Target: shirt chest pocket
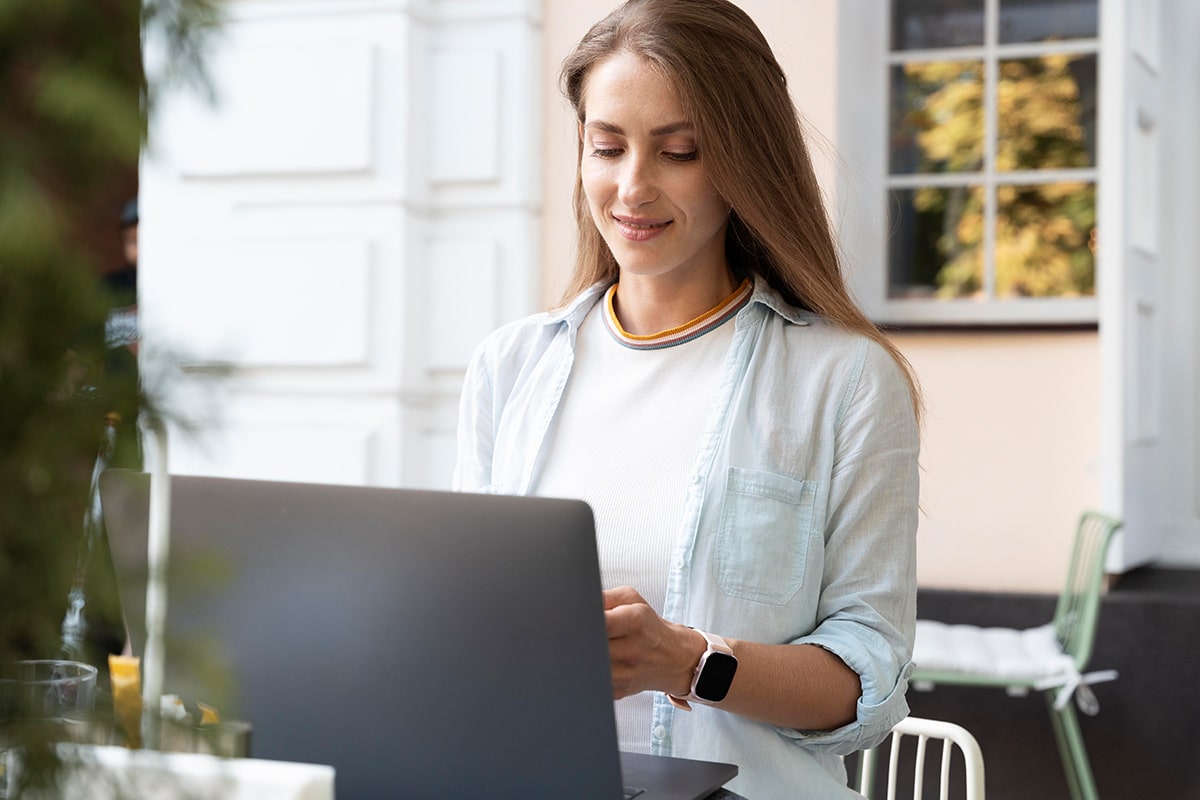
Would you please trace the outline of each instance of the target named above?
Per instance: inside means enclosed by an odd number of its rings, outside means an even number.
[[[758,602],[779,605],[787,603],[803,585],[813,530],[817,485],[816,481],[800,481],[779,474],[739,468],[730,468],[722,501],[714,558],[715,577],[721,589],[730,596]]]

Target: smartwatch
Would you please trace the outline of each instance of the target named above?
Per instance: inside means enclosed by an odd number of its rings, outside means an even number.
[[[689,700],[705,704],[715,704],[721,702],[727,695],[737,668],[737,660],[731,649],[722,637],[695,629],[705,638],[707,646],[696,667],[689,693],[685,698],[667,694],[669,701],[678,708],[691,711]]]

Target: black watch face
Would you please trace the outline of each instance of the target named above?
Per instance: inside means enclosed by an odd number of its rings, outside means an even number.
[[[730,688],[737,666],[736,658],[728,654],[711,651],[708,655],[695,687],[695,695],[706,701],[716,703],[724,699]]]

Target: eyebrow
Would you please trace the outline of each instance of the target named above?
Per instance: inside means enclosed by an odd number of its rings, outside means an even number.
[[[693,130],[693,125],[686,121],[679,121],[657,127],[650,130],[650,135],[654,137],[665,136],[684,131],[689,132]],[[621,135],[625,135],[625,131],[618,125],[601,120],[593,120],[585,123],[585,128],[595,128],[605,132]]]

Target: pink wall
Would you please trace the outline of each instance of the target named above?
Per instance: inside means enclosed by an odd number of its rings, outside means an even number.
[[[1074,523],[1081,510],[1098,502],[1099,351],[1096,333],[1004,333],[899,334],[895,339],[921,378],[927,406],[922,443],[922,513],[918,536],[918,576],[923,586],[1021,591],[1056,591],[1063,582]]]

